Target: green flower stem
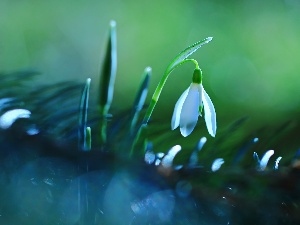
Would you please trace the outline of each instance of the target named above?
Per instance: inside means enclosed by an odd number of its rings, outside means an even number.
[[[170,69],[170,66],[168,67],[159,83],[156,88],[151,100],[150,104],[147,109],[146,113],[144,117],[141,125],[137,132],[137,134],[134,139],[130,153],[130,157],[131,157],[138,142],[140,138],[142,131],[145,130],[148,123],[155,107],[157,103],[163,88],[169,76],[173,70],[182,65],[188,62],[193,62],[195,65],[195,70],[200,70],[199,66],[197,61],[193,59],[184,59],[174,67]]]
[[[194,63],[196,67],[195,69],[201,70],[200,69],[197,61],[193,59],[185,59],[173,68],[171,70],[167,69],[159,83],[152,97],[151,102],[147,110],[142,123],[143,125],[147,125],[147,124],[149,121],[155,107],[159,98],[163,88],[169,76],[173,70],[182,65],[188,62],[192,62]]]

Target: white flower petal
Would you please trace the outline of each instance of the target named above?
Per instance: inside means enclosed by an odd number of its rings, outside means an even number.
[[[215,172],[221,168],[222,164],[224,164],[224,162],[225,162],[223,158],[219,158],[215,159],[211,167],[211,169],[214,173]]]
[[[173,165],[173,161],[177,153],[181,150],[181,146],[180,145],[176,145],[174,146],[169,150],[167,155],[162,159],[161,164],[163,167],[167,168],[172,166]]]
[[[5,129],[6,129],[10,128],[13,123],[18,119],[23,118],[30,118],[31,112],[29,110],[23,109],[13,109],[6,112],[2,115],[0,117],[0,128]]]
[[[215,137],[217,127],[216,126],[216,114],[214,106],[210,98],[204,89],[205,88],[201,88],[203,89],[203,102],[204,108],[205,120],[208,131],[211,136]]]
[[[171,122],[171,128],[172,130],[176,129],[179,125],[180,120],[180,116],[183,104],[188,94],[188,92],[190,88],[189,86],[189,88],[185,90],[176,103],[175,106]]]
[[[180,117],[180,128],[181,134],[185,137],[189,135],[193,130],[195,127],[198,120],[199,112],[199,107],[201,100],[201,94],[202,90],[198,84],[191,83],[189,91],[188,94],[182,106]]]
[[[274,150],[268,150],[263,156],[260,162],[260,170],[263,170],[261,171],[265,170],[266,167],[270,158],[274,153]]]
[[[279,163],[282,158],[281,156],[279,157],[275,160],[275,164],[274,169],[277,170],[279,165]]]

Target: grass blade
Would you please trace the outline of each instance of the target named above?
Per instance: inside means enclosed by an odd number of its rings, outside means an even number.
[[[101,117],[103,118],[101,124],[101,142],[104,143],[106,142],[106,128],[107,124],[105,119],[111,105],[113,97],[115,77],[116,75],[117,63],[116,30],[116,22],[111,20],[110,24],[110,28],[109,37],[107,45],[106,52],[104,59],[102,70],[100,74],[100,95],[99,99],[100,113]]]
[[[90,150],[90,143],[86,143],[89,142],[88,140],[87,137],[88,135],[90,138],[90,131],[87,127],[87,112],[88,108],[89,92],[91,79],[89,78],[88,78],[85,85],[81,98],[79,113],[79,130],[78,134],[79,138],[79,150],[87,151]],[[87,131],[89,132],[87,136],[87,132]]]
[[[131,135],[134,130],[136,126],[136,124],[138,120],[139,114],[143,107],[148,93],[149,82],[152,70],[150,67],[147,67],[144,71],[143,79],[134,102],[133,109],[134,109],[130,127]]]
[[[199,48],[208,43],[213,39],[212,37],[208,37],[204,39],[200,41],[199,41],[188,47],[178,54],[169,65],[165,73],[165,74],[169,74],[170,73],[179,65],[192,54],[198,50]]]

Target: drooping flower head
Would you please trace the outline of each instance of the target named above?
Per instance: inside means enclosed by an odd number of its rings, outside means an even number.
[[[201,115],[202,107],[204,110],[204,116],[206,124],[208,131],[211,136],[215,137],[216,131],[216,114],[213,103],[203,87],[202,82],[202,73],[200,69],[196,67],[194,71],[191,85],[186,89],[180,97],[175,106],[172,118],[171,125],[172,130],[173,130],[180,126],[180,130],[181,134],[185,137],[189,135],[194,129],[196,125],[198,120],[198,116]]]

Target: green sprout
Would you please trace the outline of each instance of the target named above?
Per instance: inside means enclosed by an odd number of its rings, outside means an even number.
[[[135,130],[139,115],[141,111],[142,110],[147,97],[148,91],[149,82],[152,70],[150,67],[147,67],[144,72],[143,77],[143,79],[141,84],[134,102],[133,110],[133,114],[130,127],[130,133],[133,134],[134,130]]]
[[[112,102],[114,89],[114,85],[117,67],[117,50],[116,27],[116,22],[111,20],[110,24],[110,28],[109,37],[108,41],[103,65],[102,70],[100,74],[100,89],[99,104],[101,120],[100,131],[101,134],[100,139],[102,144],[105,144],[107,140],[107,121],[106,119]]]
[[[78,133],[79,139],[79,150],[87,151],[91,149],[91,130],[88,126],[87,128],[87,113],[88,109],[89,93],[90,86],[91,80],[89,77],[86,81],[86,83],[81,97],[79,113],[79,129]]]

